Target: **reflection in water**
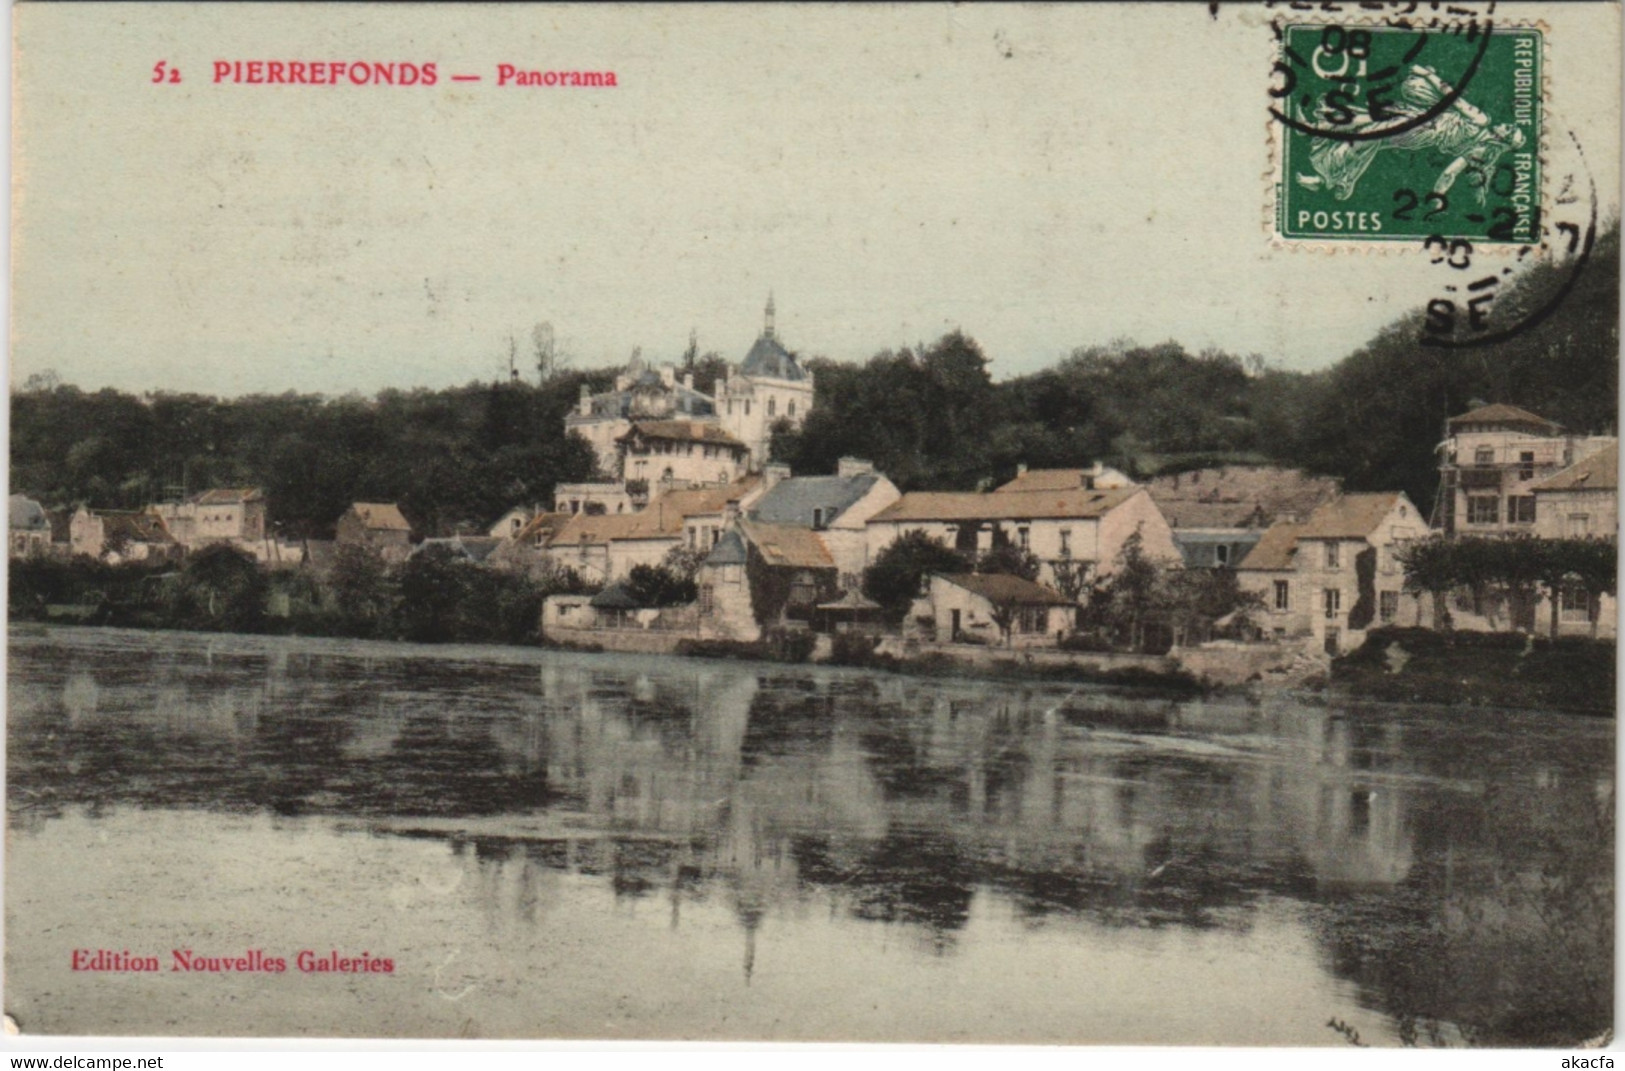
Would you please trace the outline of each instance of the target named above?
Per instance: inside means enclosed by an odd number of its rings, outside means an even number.
[[[445,844],[491,928],[540,925],[563,880],[599,882],[612,902],[659,904],[677,931],[693,907],[724,904],[736,922],[743,980],[758,972],[758,938],[781,914],[818,908],[950,964],[982,903],[1009,905],[1002,931],[1018,959],[1058,927],[1232,935],[1245,943],[1267,905],[1291,904],[1319,945],[1317,970],[1344,980],[1400,1043],[1564,1044],[1601,1033],[1612,1024],[1612,724],[1558,717],[1305,706],[1290,700],[1170,703],[1056,686],[930,681],[798,668],[346,643],[65,630],[11,639],[9,813],[13,833],[47,837],[53,818],[134,808],[313,817],[364,824],[377,838]],[[1316,1005],[1301,1012],[1322,1021],[1344,1011]]]

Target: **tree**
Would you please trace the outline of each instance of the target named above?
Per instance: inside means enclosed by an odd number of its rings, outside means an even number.
[[[1036,582],[1042,565],[1035,555],[1028,550],[1006,542],[992,547],[977,559],[975,569],[976,573],[1009,575]]]
[[[1415,595],[1430,594],[1433,608],[1433,628],[1449,631],[1453,623],[1447,604],[1447,594],[1458,582],[1453,545],[1441,538],[1431,538],[1412,542],[1396,551],[1395,556],[1402,568],[1404,577],[1403,584],[1405,590]]]
[[[455,637],[459,611],[475,580],[474,571],[478,568],[448,546],[437,544],[420,549],[407,560],[400,572],[400,601],[398,615],[405,638],[418,642],[445,642]]]
[[[1087,589],[1090,576],[1093,570],[1091,562],[1073,558],[1056,560],[1051,566],[1054,588],[1070,601],[1077,603]]]
[[[337,610],[347,621],[352,629],[364,635],[373,635],[393,609],[396,596],[396,588],[385,562],[377,552],[369,548],[350,544],[337,546],[329,578],[329,583]]]
[[[699,569],[709,555],[709,550],[680,544],[671,548],[662,559],[661,565],[676,576],[685,581],[694,581]]]
[[[671,569],[661,565],[637,565],[631,569],[623,585],[625,591],[640,607],[655,608],[692,603],[697,597],[697,589],[692,579],[683,577]]]
[[[182,570],[182,602],[195,622],[205,627],[230,631],[256,631],[263,623],[269,586],[267,576],[251,554],[228,544],[216,543],[205,547],[193,554]]]
[[[965,557],[923,532],[906,532],[880,551],[863,575],[863,591],[868,597],[881,605],[887,620],[894,624],[901,622],[913,600],[919,596],[926,578],[935,573],[952,574],[970,572],[970,564]]]

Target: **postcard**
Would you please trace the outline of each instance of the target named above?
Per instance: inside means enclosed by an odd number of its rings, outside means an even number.
[[[1248,3],[551,5],[25,2],[14,6],[4,1012],[23,1039],[79,1036],[1579,1048],[1613,1034],[1621,32],[1619,3],[1274,0]]]

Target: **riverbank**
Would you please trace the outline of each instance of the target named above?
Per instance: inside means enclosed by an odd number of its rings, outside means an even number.
[[[1612,642],[1574,637],[1555,640],[1518,633],[1437,632],[1414,628],[1373,629],[1362,647],[1331,664],[1330,685],[1335,692],[1391,702],[1422,702],[1464,706],[1547,710],[1613,717],[1616,710],[1616,647]]]

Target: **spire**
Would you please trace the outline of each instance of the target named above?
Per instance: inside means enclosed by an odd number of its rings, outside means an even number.
[[[770,291],[765,310],[765,325],[763,335],[767,338],[773,338],[775,334],[775,307],[772,291]]]

